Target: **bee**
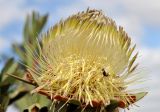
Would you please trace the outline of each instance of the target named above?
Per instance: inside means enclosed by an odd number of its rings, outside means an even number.
[[[103,76],[108,77],[109,75],[109,73],[105,71],[104,67],[102,70],[102,72]]]

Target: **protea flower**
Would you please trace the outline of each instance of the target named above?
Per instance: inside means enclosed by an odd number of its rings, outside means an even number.
[[[82,12],[69,17],[65,20],[61,21],[50,29],[46,34],[42,36],[42,47],[37,44],[39,47],[39,55],[33,58],[36,60],[36,64],[33,68],[29,68],[29,72],[38,86],[34,91],[47,95],[51,99],[55,101],[65,101],[66,103],[72,100],[80,101],[82,108],[86,108],[88,106],[93,107],[100,107],[99,111],[103,111],[104,107],[106,109],[116,103],[117,107],[125,108],[132,104],[141,98],[147,93],[144,92],[134,94],[136,92],[129,89],[127,87],[138,82],[137,76],[135,76],[134,71],[136,70],[137,64],[134,63],[137,57],[138,53],[133,53],[136,45],[131,45],[131,40],[123,29],[122,27],[117,27],[113,20],[103,15],[101,11],[88,9],[86,12]]]

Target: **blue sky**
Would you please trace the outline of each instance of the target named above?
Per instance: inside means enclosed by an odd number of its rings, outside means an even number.
[[[149,79],[146,83],[147,89],[151,93],[145,98],[137,104],[141,107],[131,110],[137,112],[149,112],[154,110],[154,112],[158,112],[160,103],[160,98],[158,93],[160,93],[160,87],[156,86],[160,84],[159,78],[160,80],[160,1],[158,0],[120,0],[122,1],[114,0],[56,0],[0,0],[0,16],[1,14],[0,21],[0,54],[8,54],[12,57],[11,48],[11,44],[14,42],[18,42],[18,43],[22,41],[22,31],[26,15],[31,13],[32,10],[38,11],[42,14],[49,13],[49,20],[45,29],[46,30],[51,26],[52,26],[61,19],[64,19],[70,15],[75,13],[79,11],[85,10],[89,7],[103,10],[104,13],[115,20],[117,24],[123,26],[124,28],[132,39],[134,43],[137,43],[137,48],[140,53],[139,59],[140,65],[140,71],[144,72],[144,74],[148,75]]]
[[[145,27],[144,28],[144,34],[145,34],[143,38],[143,42],[144,46],[152,47],[155,48],[159,48],[160,46],[160,28],[151,26],[147,26]]]

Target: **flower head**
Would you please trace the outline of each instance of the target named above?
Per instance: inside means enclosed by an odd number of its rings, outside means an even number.
[[[131,84],[136,83],[137,80],[133,77],[133,72],[136,70],[137,64],[134,63],[137,57],[138,53],[133,55],[134,48],[136,47],[131,45],[131,40],[125,32],[122,27],[117,27],[113,20],[103,15],[101,11],[88,9],[86,12],[82,12],[72,16],[63,21],[61,21],[49,30],[47,34],[43,35],[42,42],[42,48],[39,47],[39,55],[35,58],[38,64],[38,65],[31,69],[29,69],[30,73],[38,85],[37,90],[43,89],[49,94],[51,98],[60,99],[75,99],[87,105],[95,106],[95,102],[101,105],[109,105],[111,102],[111,100],[115,100],[122,101],[126,104],[131,104],[134,99],[129,96],[130,92],[127,87]]]

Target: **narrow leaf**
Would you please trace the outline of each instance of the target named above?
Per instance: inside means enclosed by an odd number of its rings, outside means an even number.
[[[134,94],[132,95],[136,96],[136,102],[140,100],[149,93],[147,92],[141,92],[139,93]]]
[[[28,84],[35,86],[37,86],[37,85],[25,80],[24,79],[17,76],[10,74],[6,74],[16,79]]]

